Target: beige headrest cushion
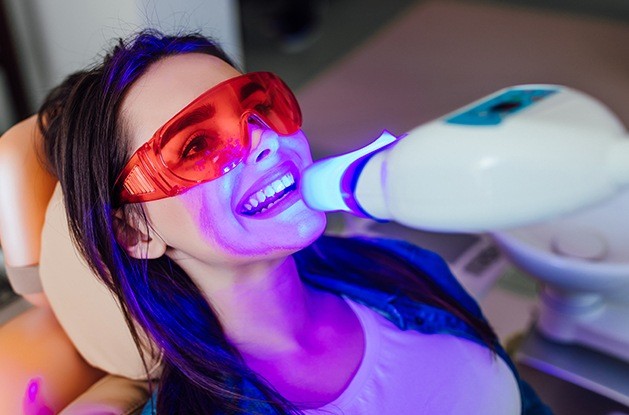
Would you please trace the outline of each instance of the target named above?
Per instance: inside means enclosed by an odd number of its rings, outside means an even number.
[[[80,354],[92,365],[109,373],[135,379],[142,379],[146,377],[140,356],[136,348],[119,307],[113,296],[91,271],[80,257],[70,239],[61,189],[58,184],[48,206],[43,231],[40,264],[40,273],[44,290],[60,323],[76,346]],[[158,362],[150,362],[151,377],[158,373],[159,366]]]

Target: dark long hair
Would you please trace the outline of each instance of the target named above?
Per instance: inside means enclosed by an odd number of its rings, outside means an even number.
[[[72,75],[50,93],[40,110],[38,122],[44,136],[45,160],[61,183],[71,235],[76,246],[91,268],[110,289],[120,304],[137,346],[144,353],[161,354],[163,367],[157,398],[157,413],[162,414],[252,413],[242,409],[254,400],[265,401],[280,414],[295,413],[297,409],[246,366],[237,349],[227,340],[219,319],[190,277],[174,262],[165,255],[158,259],[144,260],[131,258],[117,243],[113,223],[113,183],[131,154],[123,120],[119,108],[128,89],[153,63],[166,56],[191,52],[210,54],[232,64],[230,60],[216,44],[201,35],[168,36],[152,31],[144,31],[126,41],[119,41],[101,64]],[[413,298],[447,309],[467,321],[489,345],[496,340],[490,328],[432,283],[430,278],[400,258],[374,246],[368,246],[371,263],[348,262],[366,248],[357,241],[326,237],[299,253],[298,267],[343,278],[351,273],[381,287],[397,284]],[[124,220],[148,225],[140,204],[123,206]],[[143,341],[146,334],[152,342]]]

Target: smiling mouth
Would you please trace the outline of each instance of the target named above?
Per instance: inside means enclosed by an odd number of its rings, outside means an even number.
[[[284,199],[288,195],[297,189],[296,181],[293,172],[288,172],[274,181],[253,193],[241,204],[240,213],[246,216],[254,216],[262,213],[270,209]]]

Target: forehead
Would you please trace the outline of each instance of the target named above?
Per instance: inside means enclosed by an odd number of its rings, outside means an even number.
[[[130,133],[131,147],[137,149],[152,136],[154,132],[194,99],[210,88],[227,79],[240,75],[238,71],[222,60],[210,55],[194,53],[166,57],[153,64],[149,68],[131,87],[122,103],[122,115]]]

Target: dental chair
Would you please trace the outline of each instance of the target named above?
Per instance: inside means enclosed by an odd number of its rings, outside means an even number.
[[[40,163],[36,150],[41,142],[34,116],[11,128],[0,139],[0,243],[4,252],[7,273],[14,290],[33,304],[31,308],[0,327],[0,415],[83,414],[138,414],[148,396],[147,373],[117,303],[109,292],[80,258],[70,239],[60,187]],[[159,376],[159,361],[148,361],[149,379]]]

